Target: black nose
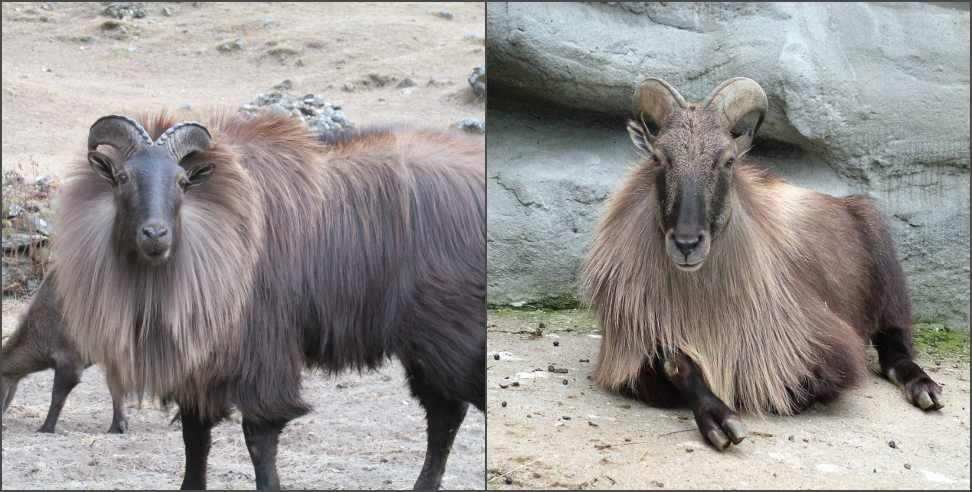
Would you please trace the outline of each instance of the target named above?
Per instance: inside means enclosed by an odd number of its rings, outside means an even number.
[[[674,242],[677,249],[686,257],[693,252],[695,248],[697,248],[702,241],[703,237],[702,234],[694,237],[676,236],[674,238]]]
[[[151,239],[157,239],[167,236],[168,230],[165,226],[159,225],[150,225],[142,228],[142,233],[146,238]]]

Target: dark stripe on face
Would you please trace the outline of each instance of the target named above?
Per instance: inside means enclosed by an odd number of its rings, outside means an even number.
[[[715,234],[716,230],[716,226],[719,222],[720,216],[723,215],[728,197],[730,174],[721,171],[718,175],[709,213],[709,222],[712,226],[712,233]]]
[[[698,237],[703,232],[706,221],[704,200],[696,176],[684,176],[679,181],[679,188],[677,192],[677,201],[675,209],[677,216],[674,231],[676,237],[681,236],[692,238]]]

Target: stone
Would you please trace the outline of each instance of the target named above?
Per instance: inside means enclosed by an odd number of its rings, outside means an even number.
[[[103,11],[103,15],[117,19],[123,19],[127,17],[137,19],[144,18],[146,15],[143,5],[139,2],[111,2]]]
[[[245,44],[242,39],[237,39],[228,41],[222,43],[217,46],[217,50],[224,53],[230,53],[240,51],[244,48]]]
[[[455,126],[469,133],[484,134],[486,130],[485,123],[480,119],[471,117],[467,117],[457,122]]]
[[[484,66],[479,66],[474,68],[471,74],[467,79],[468,82],[472,89],[474,94],[481,99],[486,97],[486,71]]]
[[[504,9],[487,9],[487,57],[495,93],[490,97],[488,153],[488,302],[501,304],[577,294],[577,274],[605,200],[616,188],[636,156],[624,130],[634,88],[647,75],[667,79],[689,100],[699,100],[724,79],[742,75],[760,82],[769,97],[769,110],[751,156],[795,184],[839,196],[855,193],[869,194],[887,217],[910,287],[916,319],[945,322],[951,329],[969,331],[969,9],[929,4],[811,4],[511,3]]]

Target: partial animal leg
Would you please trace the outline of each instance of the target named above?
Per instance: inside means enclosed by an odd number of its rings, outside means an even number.
[[[856,385],[865,373],[865,352],[866,346],[863,341],[851,327],[835,319],[834,332],[835,336],[830,337],[817,353],[818,361],[809,374],[802,378],[798,388],[786,388],[792,403],[793,414],[801,413],[816,403],[828,403],[836,399],[843,391]]]
[[[20,381],[20,378],[11,378],[3,377],[0,380],[0,398],[2,398],[2,412],[4,415],[6,411],[13,399]]]
[[[884,220],[873,208],[869,206],[859,206],[858,214],[861,218],[874,260],[874,282],[872,306],[876,314],[877,330],[870,337],[877,350],[883,375],[903,389],[908,399],[916,406],[926,411],[940,410],[944,406],[941,400],[942,389],[915,363],[912,342],[912,321],[910,297],[904,273],[898,260],[895,246]]]
[[[685,354],[679,353],[661,363],[662,369],[668,380],[677,389],[693,412],[698,428],[709,443],[719,450],[724,450],[732,444],[739,444],[746,437],[746,432],[738,416],[709,389],[697,365]]]
[[[427,423],[427,447],[425,461],[419,476],[413,487],[414,490],[436,490],[440,488],[442,478],[455,436],[466,415],[468,403],[446,397],[426,379],[421,368],[413,367],[407,371],[409,384],[413,394],[417,397],[426,411]]]
[[[891,325],[880,327],[878,332],[871,338],[877,350],[882,373],[892,382],[899,386],[904,391],[910,402],[923,410],[928,411],[940,410],[945,405],[941,400],[942,388],[930,378],[927,374],[913,359],[913,348],[910,333],[910,327],[905,329]]]
[[[280,490],[279,478],[276,467],[276,461],[279,435],[287,422],[270,422],[249,418],[244,416],[242,424],[247,448],[253,464],[256,477],[256,486],[258,490]]]
[[[80,381],[83,370],[83,365],[79,363],[68,361],[59,361],[55,367],[55,372],[51,403],[49,409],[45,422],[38,431],[42,433],[53,433],[66,399],[69,394]]]
[[[108,370],[106,373],[106,378],[112,400],[112,408],[113,410],[112,421],[107,433],[121,434],[126,432],[128,428],[128,423],[124,411],[124,403],[125,393],[124,388],[112,371]]]
[[[211,444],[211,429],[218,421],[196,414],[194,410],[180,406],[179,414],[182,424],[182,429],[185,452],[185,470],[184,479],[181,486],[181,490],[206,490],[206,482],[207,462]]]

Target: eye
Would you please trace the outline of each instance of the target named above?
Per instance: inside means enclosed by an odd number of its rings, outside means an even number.
[[[731,168],[734,163],[735,158],[730,157],[725,163],[725,167],[728,169],[729,168]]]
[[[127,173],[125,172],[119,172],[116,177],[117,182],[120,184],[124,184],[128,182],[129,178]]]
[[[189,187],[190,182],[188,178],[185,174],[183,174],[178,177],[177,182],[180,188],[184,191]]]

